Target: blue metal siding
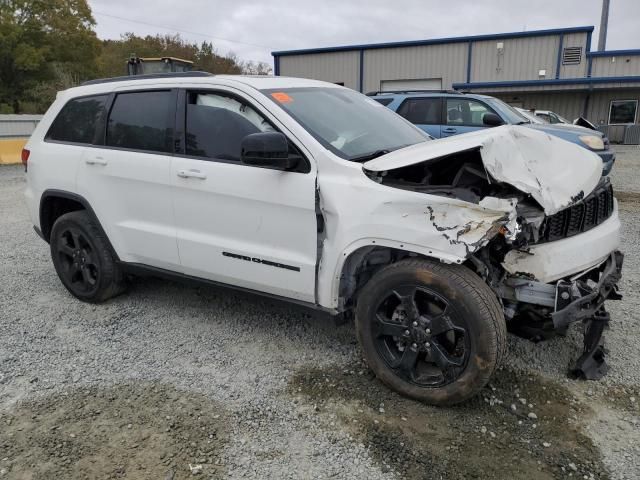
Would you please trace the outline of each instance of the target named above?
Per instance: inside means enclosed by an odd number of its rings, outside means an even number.
[[[507,81],[503,82],[483,82],[461,83],[454,83],[452,88],[459,89],[482,88],[532,86],[541,85],[539,86],[556,85],[578,84],[619,83],[640,82],[640,76],[624,76],[622,77],[602,77],[580,78],[569,78],[555,79],[533,80]]]
[[[479,41],[534,37],[539,36],[558,35],[562,33],[593,32],[594,26],[581,26],[577,27],[554,29],[550,29],[529,31],[457,37],[423,40],[353,45],[307,49],[276,51],[271,52],[274,57],[280,56],[347,51],[402,47],[413,46],[419,46]]]
[[[560,78],[561,60],[562,60],[563,52],[564,37],[564,33],[562,33],[559,37],[559,44],[557,54],[557,59],[555,77],[556,79]]]
[[[601,57],[624,56],[635,56],[640,55],[640,49],[628,49],[626,50],[619,50],[599,51],[589,52],[588,55],[592,57]]]
[[[471,76],[472,58],[472,54],[473,42],[469,41],[468,46],[467,67],[467,83],[471,83]]]

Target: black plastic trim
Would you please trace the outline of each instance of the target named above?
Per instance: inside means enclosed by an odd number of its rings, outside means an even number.
[[[41,230],[38,226],[34,225],[33,228],[36,233],[41,239],[46,241],[46,240],[43,235]]]
[[[213,77],[214,75],[210,73],[201,71],[191,71],[187,72],[183,72],[161,73],[140,75],[128,76],[123,76],[90,80],[82,83],[83,86],[109,83],[136,80],[149,80],[167,78],[199,77]]]
[[[42,227],[42,217],[43,207],[46,200],[51,197],[58,198],[63,198],[75,201],[82,205],[89,215],[93,217],[109,247],[116,261],[119,261],[119,258],[100,222],[95,212],[88,201],[83,197],[79,195],[66,191],[54,189],[49,189],[44,191],[40,199],[39,214],[40,227],[36,231],[40,231],[41,236],[48,244],[50,240],[50,232],[46,232]]]
[[[144,264],[118,261],[118,263],[125,273],[138,276],[153,276],[188,284],[199,285],[206,285],[224,288],[234,290],[268,298],[274,300],[292,304],[333,315],[338,313],[336,310],[327,308],[317,304],[265,292],[202,278],[184,274],[156,267],[149,266]]]

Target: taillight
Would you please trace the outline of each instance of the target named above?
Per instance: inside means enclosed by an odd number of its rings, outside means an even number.
[[[26,149],[22,149],[21,156],[21,161],[25,168],[25,172],[27,169],[28,161],[30,154],[30,150]]]

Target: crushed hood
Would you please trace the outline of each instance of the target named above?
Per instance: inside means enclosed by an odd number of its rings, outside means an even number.
[[[532,196],[542,207],[547,215],[552,215],[590,193],[599,182],[602,172],[602,162],[599,156],[579,146],[543,132],[520,126],[507,125],[499,127],[486,129],[462,135],[421,143],[392,152],[365,163],[363,167],[366,171],[375,172],[388,171],[470,150],[479,149],[485,169],[495,181],[509,184],[521,191]]]

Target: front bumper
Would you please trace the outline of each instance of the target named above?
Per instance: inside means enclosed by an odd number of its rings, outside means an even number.
[[[616,249],[601,263],[569,278],[562,279],[553,284],[548,284],[516,277],[505,280],[503,288],[498,292],[513,312],[513,305],[529,304],[540,311],[550,313],[551,322],[544,322],[535,338],[545,329],[544,323],[551,323],[549,329],[564,334],[571,323],[582,322],[584,330],[583,352],[570,371],[571,376],[589,379],[598,379],[606,374],[605,351],[602,341],[602,334],[610,319],[604,305],[606,300],[618,300],[622,298],[618,291],[617,284],[621,278],[623,254]],[[532,329],[528,326],[516,325],[515,332],[519,330],[532,339]]]
[[[611,149],[606,149],[608,150],[598,151],[594,152],[599,155],[603,162],[603,177],[610,173],[615,161],[616,156],[614,151]]]
[[[602,309],[605,301],[609,298],[620,299],[617,284],[621,277],[621,273],[624,255],[619,251],[615,251],[597,268],[589,271],[577,279],[557,281],[556,290],[555,311],[551,315],[554,327],[559,330],[564,330],[570,323],[592,318],[596,313]]]
[[[614,202],[614,210],[609,218],[594,228],[570,237],[555,241],[533,245],[525,251],[513,250],[507,253],[503,261],[502,266],[507,273],[516,276],[521,276],[525,274],[539,282],[547,284],[589,269],[607,259],[611,253],[619,248],[621,223],[619,219],[617,202]]]

